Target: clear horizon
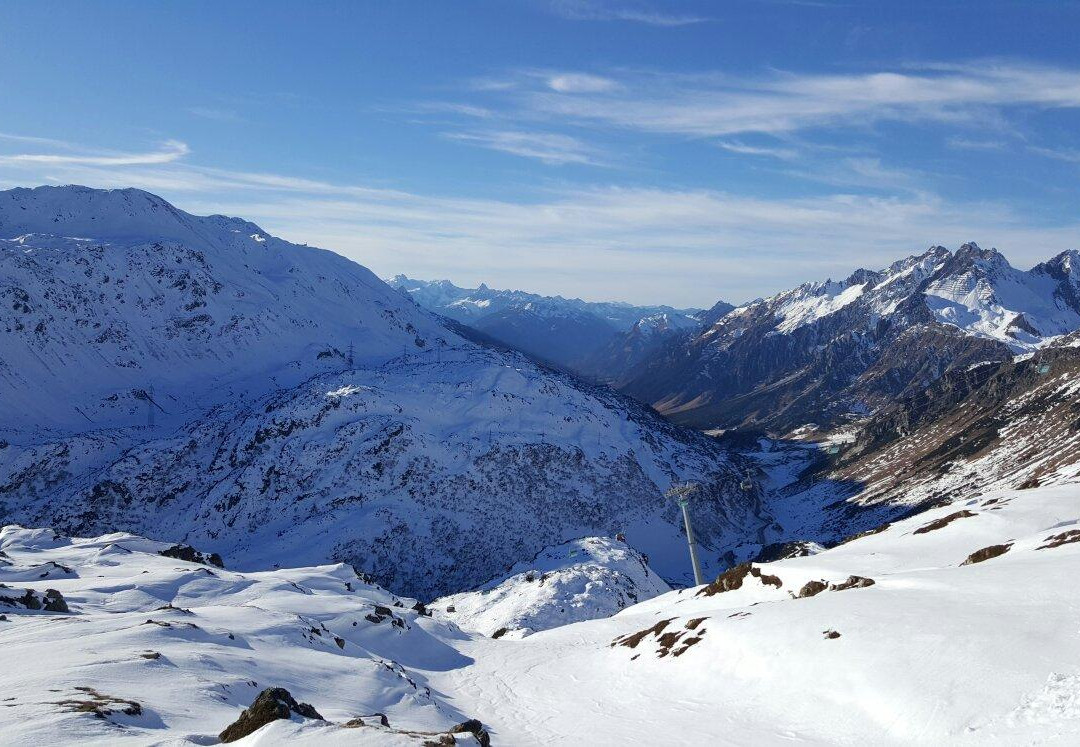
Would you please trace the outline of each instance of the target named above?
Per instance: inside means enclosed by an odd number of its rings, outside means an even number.
[[[993,2],[976,7],[922,3],[741,2],[726,4],[632,0],[522,0],[447,4],[323,3],[297,11],[291,4],[240,2],[219,7],[119,2],[106,5],[13,2],[0,7],[0,83],[12,105],[0,130],[0,187],[69,183],[146,189],[195,214],[224,213],[245,217],[282,238],[335,250],[386,278],[396,274],[600,301],[707,308],[719,300],[740,303],[810,281],[844,278],[859,266],[875,269],[939,243],[953,250],[968,240],[999,249],[1022,270],[1080,244],[1075,206],[1080,195],[1080,65],[1072,33],[1080,26],[1080,4]],[[49,27],[49,39],[11,31]]]

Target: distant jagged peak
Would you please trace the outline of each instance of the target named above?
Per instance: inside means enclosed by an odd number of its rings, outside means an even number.
[[[1048,274],[1058,279],[1072,278],[1075,282],[1080,282],[1080,250],[1072,249],[1062,252],[1050,259],[1034,267],[1033,272]]]

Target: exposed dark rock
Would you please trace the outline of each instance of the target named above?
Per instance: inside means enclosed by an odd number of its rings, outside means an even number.
[[[470,719],[456,725],[450,729],[450,734],[467,733],[473,734],[482,747],[488,747],[490,744],[490,737],[480,721],[476,719]]]
[[[769,544],[763,547],[752,560],[752,562],[767,563],[790,558],[810,556],[812,543],[805,541],[790,541]]]
[[[12,607],[22,607],[29,610],[42,610],[50,612],[69,612],[68,605],[60,592],[54,589],[47,589],[44,594],[40,594],[31,589],[13,589],[0,583],[0,604]]]
[[[968,510],[962,510],[930,522],[914,530],[913,534],[923,534],[943,528],[956,520],[963,518],[976,516],[977,514]]]
[[[1006,553],[1011,547],[1013,543],[1006,543],[985,547],[971,554],[961,565],[964,566],[979,563],[997,557]]]
[[[806,598],[814,596],[829,588],[825,581],[812,580],[803,585],[797,595],[797,598]]]
[[[212,565],[219,568],[224,568],[223,561],[219,554],[215,553],[205,554],[188,545],[178,544],[164,550],[159,551],[159,555],[189,562],[199,563],[205,565]]]
[[[225,743],[236,741],[252,733],[274,720],[289,719],[294,713],[302,717],[310,719],[324,720],[320,714],[309,704],[297,702],[285,688],[268,688],[263,690],[235,722],[222,731],[219,737]]]
[[[490,636],[494,639],[500,638],[510,631],[505,627],[501,627]]]
[[[836,639],[842,636],[840,633],[834,630],[827,630],[823,632],[824,639]]]
[[[1080,542],[1080,530],[1075,529],[1047,537],[1044,541],[1046,544],[1035,549],[1050,549],[1073,543]]]
[[[45,595],[44,610],[54,612],[70,612],[66,601],[58,590],[52,589],[47,589]]]
[[[728,569],[719,576],[711,583],[700,590],[696,596],[710,596],[740,588],[748,575],[759,579],[762,584],[782,588],[782,580],[776,576],[765,574],[750,563],[744,563]]]
[[[830,584],[829,588],[833,591],[839,591],[856,588],[865,588],[874,585],[875,581],[870,578],[852,575],[845,581],[838,584]]]

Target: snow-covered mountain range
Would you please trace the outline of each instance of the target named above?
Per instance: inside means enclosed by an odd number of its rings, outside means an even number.
[[[613,378],[638,358],[620,352],[622,347],[639,348],[644,344],[652,346],[664,335],[690,332],[701,327],[700,309],[678,309],[667,306],[638,306],[621,302],[589,302],[557,296],[546,296],[515,290],[494,290],[482,284],[477,288],[461,288],[446,280],[424,281],[398,275],[386,281],[393,287],[405,292],[422,307],[466,325],[504,344],[559,367],[597,378]]]
[[[6,413],[0,436],[0,521],[45,524],[84,534],[120,529],[193,540],[239,568],[346,560],[399,591],[429,597],[474,587],[553,544],[584,536],[624,532],[672,581],[685,579],[678,511],[663,493],[674,481],[702,482],[699,534],[707,547],[754,542],[762,530],[751,491],[740,489],[744,468],[718,443],[698,433],[673,426],[630,399],[536,365],[520,355],[469,343],[361,267],[331,252],[289,244],[238,218],[192,216],[145,192],[64,187],[0,192],[0,294],[5,298],[0,353],[1,405]]]
[[[837,424],[850,415],[864,415],[902,395],[921,389],[947,371],[1038,349],[1080,327],[1080,252],[1069,250],[1025,272],[1013,269],[999,252],[967,243],[953,254],[941,246],[895,263],[881,271],[859,270],[845,280],[810,283],[716,316],[698,335],[671,341],[618,382],[622,389],[679,421],[704,426],[760,425],[781,432],[808,423]]]

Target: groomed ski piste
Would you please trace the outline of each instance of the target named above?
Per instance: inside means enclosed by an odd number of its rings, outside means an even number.
[[[121,534],[74,540],[47,530],[8,526],[0,535],[0,599],[36,599],[38,610],[14,600],[1,606],[0,730],[4,743],[212,744],[264,688],[281,687],[324,717],[273,721],[236,744],[370,744],[477,743],[476,733],[450,730],[469,719],[479,719],[492,744],[1075,744],[1080,738],[1080,608],[1074,585],[1080,569],[1080,485],[1067,484],[1024,490],[992,491],[928,511],[811,556],[734,568],[708,586],[669,591],[605,617],[494,639],[377,587],[342,565],[242,573],[158,554],[170,545]],[[523,567],[489,585],[507,605],[515,597],[539,619],[589,592],[576,584],[563,595],[537,596],[538,578]],[[609,538],[579,559],[582,564],[638,562]],[[48,611],[43,604],[59,595],[68,611]],[[566,573],[575,563],[563,547],[567,562],[547,572]],[[608,578],[596,572],[599,594],[609,594]]]

